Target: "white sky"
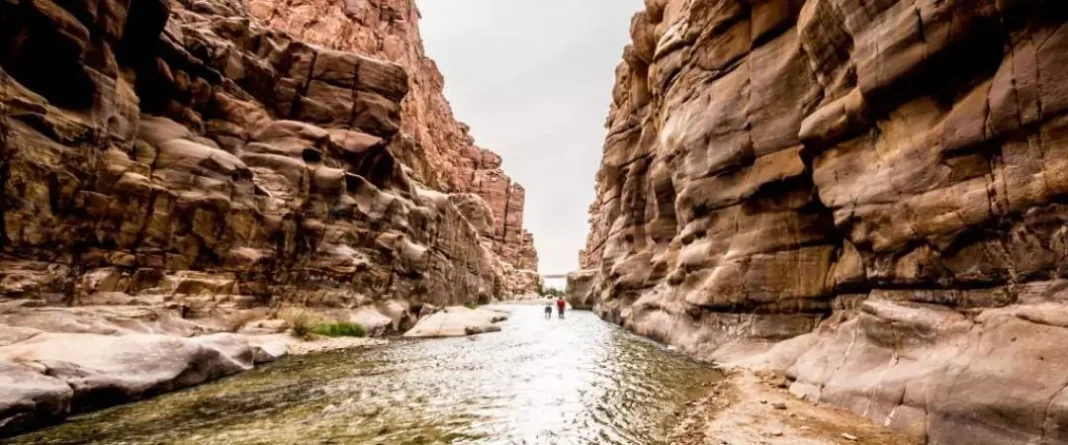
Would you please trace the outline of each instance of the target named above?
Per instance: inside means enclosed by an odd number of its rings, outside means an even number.
[[[477,144],[502,155],[506,173],[526,187],[525,226],[534,233],[542,273],[563,273],[577,269],[577,253],[585,245],[588,206],[594,198],[594,179],[600,160],[605,133],[604,124],[611,98],[614,70],[629,39],[629,18],[643,6],[643,0],[416,0],[423,17],[420,27],[428,55],[437,62],[446,79],[445,93],[458,120],[469,123]]]

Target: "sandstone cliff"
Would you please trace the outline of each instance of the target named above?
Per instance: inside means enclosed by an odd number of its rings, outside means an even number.
[[[486,234],[494,243],[493,250],[506,261],[521,270],[536,270],[537,260],[532,235],[523,229],[523,218],[525,191],[501,170],[501,157],[476,145],[467,125],[456,120],[443,93],[444,79],[434,62],[426,56],[418,26],[420,14],[413,0],[298,0],[283,2],[276,0],[249,0],[249,13],[275,29],[286,31],[299,40],[328,48],[352,52],[397,63],[404,68],[411,78],[409,94],[401,101],[401,131],[408,140],[394,148],[395,155],[412,168],[412,176],[433,188],[450,193],[473,193],[487,202],[494,213],[493,232]]]
[[[482,302],[538,289],[536,257],[522,225],[522,189],[500,171],[500,157],[474,146],[450,115],[441,93],[440,75],[422,55],[417,34],[393,34],[387,23],[404,23],[383,5],[374,21],[345,28],[414,51],[418,65],[402,65],[368,55],[316,46],[265,24],[253,14],[265,5],[237,0],[1,1],[0,6],[0,331],[0,436],[60,419],[74,412],[186,386],[249,368],[251,364],[274,356],[241,335],[204,336],[225,330],[276,331],[285,323],[244,321],[276,317],[282,308],[305,307],[339,320],[360,322],[376,333],[405,328],[432,307]],[[438,143],[453,136],[463,139],[455,147]],[[415,33],[414,14],[404,28]]]
[[[4,3],[3,104],[0,115],[4,168],[3,295],[83,304],[102,293],[165,295],[209,287],[212,295],[234,295],[236,299],[345,302],[394,296],[437,304],[452,304],[524,290],[510,288],[502,269],[533,268],[536,258],[522,229],[523,190],[500,171],[500,158],[463,141],[475,155],[437,143],[426,131],[457,128],[440,93],[440,75],[422,54],[411,5],[405,33],[394,33],[388,23],[406,23],[383,4],[378,21],[346,29],[387,48],[400,44],[411,53],[415,79],[400,64],[310,45],[260,23],[251,13],[267,7],[262,2],[222,1],[134,4],[118,1],[103,5],[42,3],[29,9]],[[464,188],[418,173],[422,169],[469,179]],[[436,78],[436,87],[408,89],[429,77]],[[427,117],[418,109],[426,102],[437,113]]]
[[[638,332],[717,360],[785,369],[796,395],[839,406],[939,444],[1068,443],[1068,352],[1068,310],[1065,271],[1068,261],[1068,81],[1068,8],[1063,2],[996,0],[851,1],[847,0],[649,0],[631,23],[632,40],[618,69],[588,243],[579,260],[595,274],[588,289],[576,274],[575,298],[591,298],[597,312]]]

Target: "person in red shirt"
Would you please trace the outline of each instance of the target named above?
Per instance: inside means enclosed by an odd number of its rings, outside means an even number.
[[[558,297],[558,299],[556,303],[558,311],[559,318],[564,318],[564,315],[566,304],[565,300],[561,297]]]

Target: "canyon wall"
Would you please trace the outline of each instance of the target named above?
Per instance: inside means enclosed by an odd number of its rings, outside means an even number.
[[[413,54],[410,66],[309,44],[262,23],[251,12],[265,9],[264,4],[224,0],[103,4],[35,2],[32,8],[4,2],[0,124],[4,172],[2,295],[67,304],[139,296],[155,301],[168,294],[209,294],[216,304],[225,294],[238,304],[270,303],[275,300],[349,307],[394,298],[442,305],[485,300],[536,289],[530,278],[537,258],[522,227],[523,190],[500,171],[500,158],[469,143],[445,147],[427,133],[457,129],[439,140],[466,136],[448,112],[432,62],[422,56],[412,5],[403,33],[392,32],[393,7],[381,5],[377,21],[346,29],[385,48],[400,45]],[[422,87],[429,76],[436,86]],[[368,50],[372,57],[390,53]],[[462,177],[471,184],[452,185]]]
[[[272,28],[285,31],[299,40],[327,48],[346,51],[396,63],[405,69],[410,78],[410,92],[401,102],[401,132],[407,140],[393,151],[411,170],[412,177],[432,188],[450,193],[472,193],[485,200],[493,211],[494,220],[493,231],[489,237],[494,243],[494,251],[510,264],[521,270],[536,270],[537,259],[532,235],[523,228],[524,190],[503,172],[501,156],[476,145],[467,125],[456,120],[443,93],[444,79],[433,60],[426,57],[418,25],[420,14],[413,0],[298,0],[283,2],[276,0],[249,0],[249,13]]]
[[[1068,340],[1068,76],[1068,4],[1038,0],[649,0],[631,23],[632,40],[617,71],[602,165],[596,179],[597,198],[591,207],[591,230],[574,286],[602,317],[702,356],[724,362],[785,370],[793,393],[817,402],[839,406],[938,444],[1068,443],[1068,354],[1063,346]]]

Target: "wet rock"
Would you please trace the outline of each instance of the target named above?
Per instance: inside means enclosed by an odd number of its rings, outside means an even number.
[[[132,334],[120,336],[39,332],[22,340],[0,347],[0,395],[0,431],[7,435],[35,427],[43,423],[58,421],[71,414],[104,407],[193,385],[250,369],[254,362],[267,360],[266,352],[250,345],[243,337],[231,334],[187,339],[163,335]]]
[[[501,331],[501,327],[496,324],[507,319],[508,313],[485,309],[471,309],[464,307],[448,307],[443,310],[423,319],[412,329],[404,334],[405,337],[431,338],[436,337],[454,337]]]

